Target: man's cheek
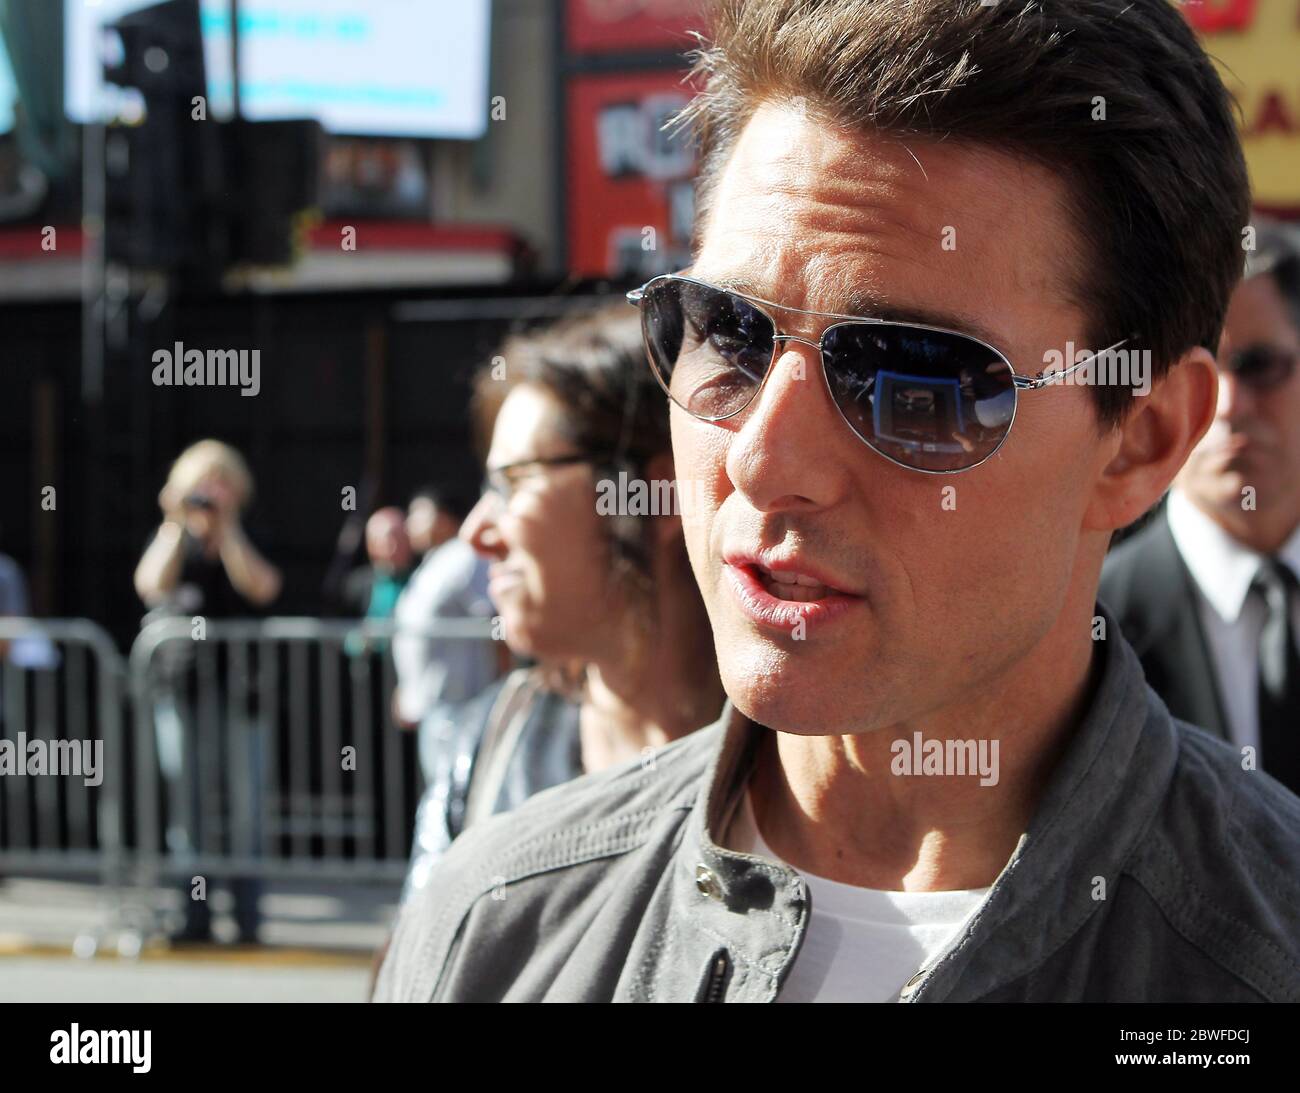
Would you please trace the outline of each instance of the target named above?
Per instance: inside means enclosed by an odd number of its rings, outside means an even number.
[[[697,581],[702,586],[706,583],[710,554],[711,530],[717,505],[712,493],[702,486],[699,480],[679,477],[677,481],[677,496],[683,534],[689,560]]]
[[[725,464],[730,433],[728,429],[719,424],[694,418],[675,403],[670,402],[670,428],[676,467],[680,473],[702,477],[707,477],[725,468]]]
[[[688,543],[693,533],[707,533],[707,529],[729,489],[725,471],[726,450],[724,436],[709,435],[723,431],[714,429],[704,432],[703,423],[692,420],[674,406],[672,418],[672,437],[677,480],[678,505]]]

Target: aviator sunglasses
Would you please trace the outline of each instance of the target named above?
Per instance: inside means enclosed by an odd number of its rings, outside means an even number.
[[[818,350],[831,399],[854,434],[879,455],[904,468],[940,475],[972,469],[991,457],[1006,439],[1016,414],[1018,392],[1056,384],[1077,368],[1126,344],[1130,338],[1047,375],[1019,376],[1003,353],[971,335],[931,326],[798,309],[721,288],[679,273],[656,277],[626,295],[639,309],[646,348],[655,377],[673,402],[699,420],[722,421],[741,413],[758,395],[782,342],[797,342]],[[836,320],[815,341],[782,332],[769,309]]]
[[[1244,384],[1257,391],[1269,391],[1291,379],[1297,364],[1297,354],[1284,348],[1266,344],[1257,344],[1241,349],[1226,360],[1224,367]]]

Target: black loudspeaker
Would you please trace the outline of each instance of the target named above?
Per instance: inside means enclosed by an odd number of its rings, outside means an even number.
[[[139,92],[146,112],[138,125],[109,125],[105,137],[106,207],[105,242],[108,261],[134,268],[162,270],[187,283],[213,284],[233,264],[279,265],[290,262],[293,252],[293,218],[316,203],[324,137],[317,121],[221,122],[209,118],[198,0],[169,0],[129,14],[105,28],[111,59],[105,63],[105,80]]]

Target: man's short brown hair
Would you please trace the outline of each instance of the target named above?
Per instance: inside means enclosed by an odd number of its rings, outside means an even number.
[[[1070,254],[1061,256],[1070,300],[1090,318],[1086,344],[1097,350],[1135,333],[1141,336],[1125,347],[1151,350],[1154,378],[1195,345],[1217,351],[1229,298],[1244,265],[1243,232],[1251,217],[1249,185],[1229,93],[1181,14],[1164,0],[972,0],[716,0],[711,5],[711,38],[697,54],[694,72],[703,89],[683,115],[700,140],[702,159],[697,191],[698,227],[706,222],[715,183],[741,131],[761,103],[800,99],[834,123],[886,136],[966,142],[1019,155],[1048,167],[1066,183],[1075,233]],[[1126,386],[1096,386],[1099,423],[1107,428],[1121,421],[1132,397]]]

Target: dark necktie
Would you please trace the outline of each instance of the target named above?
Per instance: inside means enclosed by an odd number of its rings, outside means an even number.
[[[1263,769],[1296,793],[1300,793],[1300,656],[1297,652],[1291,619],[1291,603],[1297,584],[1296,576],[1286,565],[1272,558],[1265,558],[1251,587],[1261,593],[1267,606],[1267,615],[1259,640],[1259,679],[1258,683],[1261,762]]]

